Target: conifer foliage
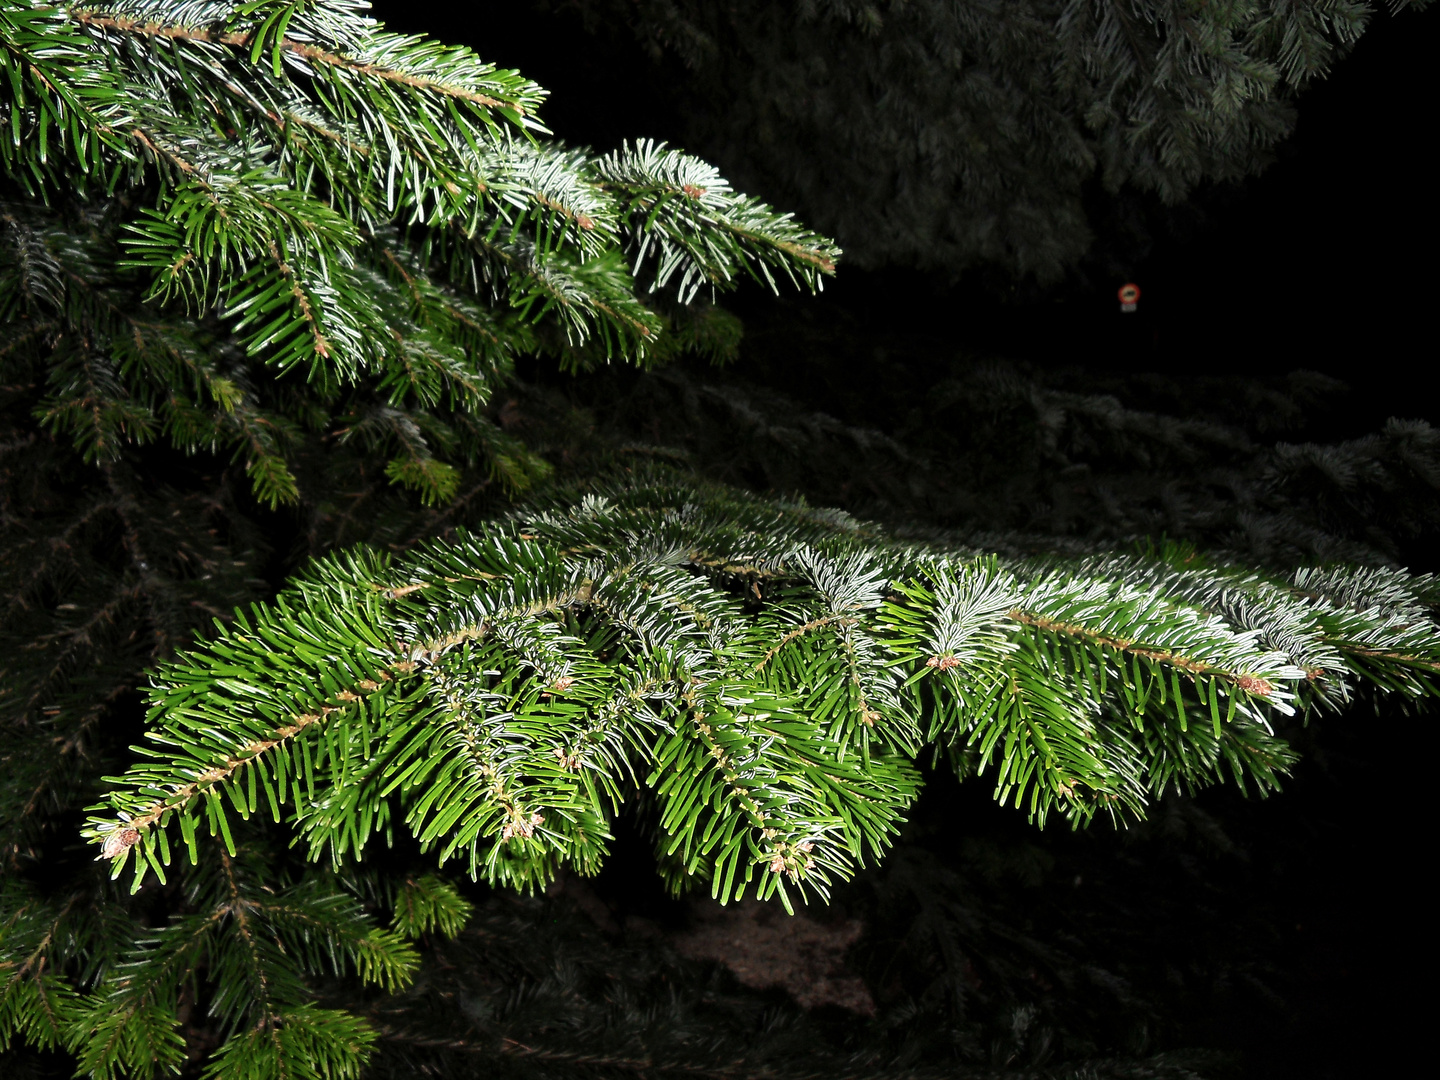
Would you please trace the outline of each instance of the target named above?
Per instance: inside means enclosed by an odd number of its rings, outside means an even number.
[[[298,498],[283,447],[306,426],[391,446],[390,477],[436,501],[454,492],[456,470],[434,451],[481,458],[492,434],[473,418],[515,351],[534,349],[534,324],[549,317],[571,349],[642,360],[659,345],[665,325],[635,293],[674,284],[682,303],[703,286],[726,288],[741,274],[817,283],[837,254],[816,236],[729,188],[713,169],[683,153],[645,142],[601,158],[539,140],[541,88],[462,49],[376,31],[354,4],[300,3],[122,4],[112,9],[8,3],[0,26],[10,79],[3,165],[22,197],[60,206],[11,205],[4,215],[10,249],[5,311],[27,331],[8,360],[49,368],[43,420],[91,461],[109,460],[121,444],[165,438],[178,448],[223,447],[243,456],[259,499],[273,505]],[[216,355],[219,329],[233,352],[262,361],[268,374],[302,374],[303,400],[268,409]],[[337,424],[342,391],[364,385],[366,409]],[[177,313],[159,322],[135,308],[142,299]],[[440,422],[446,411],[472,418],[460,428]]]
[[[817,289],[839,254],[829,242],[730,187],[703,161],[646,141],[602,157],[546,140],[537,85],[461,50],[386,32],[344,0],[144,0],[95,6],[0,0],[3,117],[0,575],[6,604],[0,814],[6,875],[0,891],[0,1042],[66,1054],[84,1076],[358,1077],[383,1031],[365,1017],[364,996],[414,985],[422,946],[460,931],[471,908],[447,867],[494,885],[534,891],[566,864],[585,874],[601,867],[622,805],[638,805],[670,886],[806,902],[883,856],[916,793],[922,756],[977,777],[1036,821],[1134,820],[1158,794],[1226,781],[1267,793],[1294,758],[1271,724],[1275,715],[1335,707],[1366,691],[1413,700],[1434,694],[1440,661],[1435,582],[1396,571],[1323,567],[1262,574],[1170,544],[1088,559],[1002,559],[952,544],[904,542],[842,513],[745,495],[655,467],[532,492],[524,507],[476,521],[488,484],[516,493],[545,480],[546,464],[489,418],[488,399],[523,354],[573,367],[727,349],[734,327],[700,299],[747,276]],[[261,577],[279,521],[299,551],[330,551],[270,601]],[[149,738],[131,743],[143,693]]]
[[[1440,631],[1429,613],[1435,583],[1383,570],[1301,570],[1285,581],[1215,565],[1178,546],[1075,563],[1057,560],[1009,565],[972,553],[896,544],[841,515],[655,482],[588,494],[573,505],[539,509],[396,561],[358,549],[321,561],[270,606],[251,608],[204,647],[160,668],[151,692],[153,763],[134,766],[88,832],[119,872],[132,859],[134,888],[204,834],[228,838],[231,813],[290,820],[315,857],[340,865],[401,824],[442,861],[459,856],[472,876],[523,887],[546,883],[562,861],[592,873],[603,856],[609,820],[637,781],[656,793],[660,860],[675,884],[703,879],[717,898],[817,893],[883,852],[917,786],[912,759],[930,747],[1041,823],[1054,812],[1082,825],[1100,812],[1123,821],[1166,790],[1194,790],[1223,779],[1272,791],[1293,757],[1270,728],[1273,715],[1345,703],[1360,683],[1416,698],[1433,694],[1440,669]]]
[[[374,1035],[360,1019],[318,1007],[308,980],[347,974],[391,990],[409,979],[415,957],[403,934],[455,932],[461,902],[449,884],[403,876],[368,884],[284,863],[253,832],[232,847],[212,846],[181,880],[125,903],[67,854],[76,809],[93,799],[100,773],[120,767],[143,667],[192,638],[197,624],[263,592],[276,508],[293,508],[304,545],[418,528],[439,513],[541,480],[549,467],[489,419],[484,406],[519,354],[546,354],[573,368],[617,358],[640,363],[724,339],[730,328],[690,302],[747,276],[817,287],[839,253],[821,238],[731,188],[703,161],[646,141],[602,157],[551,142],[536,115],[544,90],[461,49],[385,32],[356,3],[320,1],[74,4],[0,2],[4,179],[0,186],[0,372],[0,574],[5,596],[3,839],[6,879],[0,907],[0,1042],[69,1050],[87,1074],[153,1076],[195,1060],[216,1076],[354,1076]],[[379,929],[377,910],[421,912]]]

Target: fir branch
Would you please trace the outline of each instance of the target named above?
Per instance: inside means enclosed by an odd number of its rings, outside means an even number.
[[[906,759],[928,743],[971,747],[981,770],[996,768],[996,798],[1023,803],[1039,822],[1057,807],[1078,823],[1099,809],[1136,815],[1169,785],[1205,786],[1229,768],[1237,782],[1272,788],[1291,757],[1268,720],[1305,696],[1312,674],[1213,611],[1199,609],[1137,563],[1055,567],[1026,580],[971,556],[914,550],[722,490],[627,487],[492,528],[449,548],[435,545],[396,565],[324,561],[270,611],[258,611],[161,678],[153,697],[161,745],[213,748],[139,767],[88,830],[119,868],[136,845],[136,883],[167,860],[166,814],[176,813],[187,836],[199,825],[192,805],[201,795],[212,832],[227,832],[221,791],[246,815],[261,808],[255,770],[267,792],[294,770],[295,822],[317,852],[358,850],[396,797],[413,832],[443,858],[468,849],[471,873],[521,884],[547,879],[560,858],[592,866],[605,835],[600,790],[622,799],[617,772],[632,753],[660,797],[663,850],[725,898],[784,890],[782,878],[824,894],[830,874],[847,875],[866,850],[879,853],[915,789]],[[1363,652],[1370,682],[1417,696],[1435,692],[1419,671],[1440,662],[1440,629],[1407,622],[1415,653]],[[779,577],[780,590],[748,618],[736,606],[734,578],[711,567],[758,566]],[[629,717],[610,753],[598,757],[570,749],[610,735],[585,715]],[[259,731],[254,720],[283,701],[314,700],[318,680],[325,699]],[[291,663],[276,663],[265,642],[307,642]],[[1327,642],[1325,603],[1316,600],[1307,638]],[[1359,633],[1381,633],[1384,616],[1351,611]],[[1231,575],[1234,590],[1275,588],[1255,573]],[[365,704],[385,679],[416,688]]]
[[[475,92],[466,87],[420,76],[400,69],[341,56],[313,44],[286,38],[265,38],[250,32],[216,32],[198,28],[144,22],[121,15],[107,16],[79,6],[67,9],[67,17],[81,25],[99,30],[174,41],[214,43],[240,48],[247,48],[258,42],[297,56],[308,62],[336,68],[362,76],[395,83],[411,89],[424,90],[494,109],[509,109],[523,116],[527,115],[527,102],[524,98],[502,99]]]

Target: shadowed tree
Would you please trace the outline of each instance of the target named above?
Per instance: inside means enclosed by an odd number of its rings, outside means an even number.
[[[4,89],[0,387],[4,625],[0,1041],[54,1054],[24,1060],[104,1078],[180,1071],[216,1077],[348,1077],[464,1051],[512,1071],[779,1070],[876,1075],[909,1067],[904,1054],[747,1045],[744,1024],[654,1032],[658,996],[642,964],[626,976],[650,1004],[601,1016],[572,1011],[550,1024],[500,1002],[499,973],[526,970],[528,1000],[558,1003],[504,947],[455,946],[469,965],[453,986],[438,938],[458,935],[473,909],[467,880],[530,892],[603,866],[622,814],[635,813],[672,890],[813,902],[886,853],[919,789],[924,761],[985,784],[1032,820],[1137,822],[1157,801],[1224,781],[1266,793],[1296,760],[1278,720],[1335,710],[1361,695],[1410,702],[1434,694],[1440,655],[1433,580],[1383,566],[1249,564],[1176,542],[988,553],[943,532],[907,538],[839,512],[723,486],[588,431],[562,477],[491,405],[521,358],[573,370],[734,353],[738,327],[711,299],[744,277],[817,289],[840,252],[685,153],[643,140],[603,156],[557,144],[538,120],[541,88],[462,49],[385,32],[354,4],[321,0],[62,6],[0,2]],[[1101,1059],[1075,1068],[1185,1075],[1185,1062]],[[277,596],[270,585],[315,555]],[[1421,432],[1410,458],[1434,457]]]

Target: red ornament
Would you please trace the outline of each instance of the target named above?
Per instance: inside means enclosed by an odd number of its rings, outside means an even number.
[[[1118,297],[1121,302],[1121,312],[1134,312],[1137,307],[1137,302],[1140,296],[1140,290],[1138,286],[1132,283],[1127,283],[1118,289]]]

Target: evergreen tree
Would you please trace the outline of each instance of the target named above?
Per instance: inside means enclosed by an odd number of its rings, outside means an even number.
[[[1349,52],[1373,15],[1373,4],[1352,1],[1195,3],[1184,0],[806,0],[802,2],[674,0],[547,0],[537,6],[577,12],[603,41],[632,36],[658,65],[656,83],[684,96],[676,110],[679,134],[750,188],[796,209],[840,240],[857,266],[908,265],[956,277],[969,268],[1003,267],[1006,282],[1030,276],[1052,284],[1085,255],[1105,218],[1133,219],[1137,194],[1173,207],[1206,182],[1238,180],[1261,171],[1296,124],[1295,96]],[[1396,0],[1390,9],[1425,6]]]
[[[635,963],[611,1013],[588,1013],[571,1001],[593,971],[539,976],[517,933],[435,949],[473,916],[466,878],[524,891],[601,868],[621,814],[637,814],[670,887],[805,903],[884,857],[928,767],[974,776],[1035,821],[1138,820],[1158,799],[1224,781],[1272,791],[1296,756],[1275,725],[1366,697],[1428,698],[1440,668],[1435,581],[1381,566],[1284,565],[1291,551],[1251,566],[1168,541],[1094,553],[1043,544],[990,556],[942,532],[905,538],[847,515],[715,484],[618,441],[587,448],[559,481],[490,400],[525,356],[572,369],[734,352],[735,322],[706,298],[747,276],[817,288],[839,254],[829,242],[731,188],[704,162],[646,141],[602,157],[551,142],[536,116],[541,89],[462,50],[386,33],[351,3],[323,0],[62,6],[7,0],[0,7],[5,67],[2,464],[4,627],[0,1041],[58,1054],[82,1075],[333,1076],[452,1067],[472,1054],[518,1075],[683,1072],[877,1075],[909,1068],[892,1046],[816,1048],[806,1020],[753,1046],[754,1018],[732,1000],[726,1022],[702,1030],[683,1002],[664,1012],[653,972]],[[1187,1059],[1106,1060],[1092,1047],[1082,1068],[1114,1075],[1190,1075]],[[499,971],[524,972],[528,1010],[497,1004]],[[273,599],[270,586],[307,555],[321,555]],[[1434,449],[1418,434],[1407,460],[1421,471]],[[500,936],[507,917],[491,903],[478,918]]]

